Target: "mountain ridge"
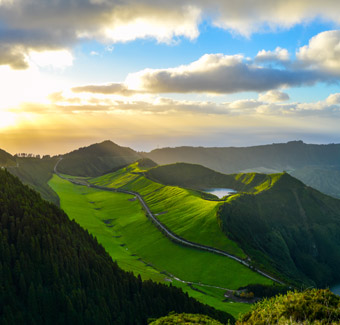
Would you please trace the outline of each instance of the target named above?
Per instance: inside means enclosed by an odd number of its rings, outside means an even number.
[[[77,176],[90,177],[94,177],[102,175],[116,168],[124,166],[134,162],[142,157],[135,151],[128,147],[122,147],[109,140],[106,140],[100,143],[96,143],[89,146],[79,148],[66,154],[62,155],[63,159],[58,166],[60,172],[66,174]]]

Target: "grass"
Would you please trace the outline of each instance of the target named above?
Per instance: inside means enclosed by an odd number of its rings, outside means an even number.
[[[138,164],[134,164],[116,172],[102,176],[91,181],[94,184],[111,187],[121,187],[121,188],[135,191],[141,194],[143,198],[157,218],[172,231],[178,235],[188,240],[205,245],[211,246],[228,252],[244,259],[246,256],[240,247],[234,242],[229,239],[221,230],[217,216],[217,210],[223,202],[219,201],[204,200],[201,196],[201,193],[193,190],[185,189],[175,186],[166,186],[148,179],[142,174],[138,168]]]
[[[57,194],[47,184],[49,180],[52,176],[54,167],[57,161],[57,158],[46,158],[42,159],[34,158],[22,158],[16,157],[18,166],[8,168],[8,171],[15,176],[17,176],[23,183],[28,185],[32,188],[40,193],[43,198],[59,206],[59,198]]]
[[[171,274],[185,281],[199,282],[210,285],[233,289],[252,283],[268,284],[272,282],[234,261],[225,257],[175,244],[165,237],[147,218],[138,201],[134,200],[132,196],[125,194],[108,192],[86,187],[74,185],[54,175],[49,184],[58,194],[60,198],[61,206],[71,219],[75,219],[80,225],[96,236],[98,240],[105,248],[112,257],[124,269],[141,275],[143,279],[152,279],[158,281],[163,281],[171,276],[164,274]],[[178,281],[173,281],[174,285],[180,286],[192,296],[203,302],[236,315],[248,311],[249,305],[222,302],[223,290],[199,287],[205,294],[197,291]]]

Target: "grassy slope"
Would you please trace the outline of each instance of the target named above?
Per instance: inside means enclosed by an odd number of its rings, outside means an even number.
[[[338,270],[340,266],[340,242],[338,234],[340,233],[340,201],[327,196],[307,186],[287,174],[272,175],[277,179],[269,186],[264,186],[265,190],[260,190],[255,194],[240,194],[230,197],[221,210],[221,215],[225,231],[241,245],[253,259],[267,268],[271,268],[300,283],[303,282],[307,285],[325,286],[339,280]]]
[[[136,163],[114,173],[103,176],[90,181],[98,185],[113,187],[120,187],[139,192],[143,197],[153,213],[158,214],[157,218],[176,234],[188,240],[221,249],[238,256],[242,258],[246,257],[242,250],[222,232],[217,220],[217,211],[222,203],[221,201],[211,201],[202,199],[199,192],[172,186],[166,186],[152,181],[142,175],[137,162]]]
[[[0,150],[0,167],[5,167],[16,166],[16,162],[14,157],[12,155],[1,149]]]
[[[160,274],[159,271],[166,271],[184,280],[214,285],[229,288],[236,288],[249,283],[269,283],[270,281],[253,272],[236,262],[221,256],[184,247],[175,244],[162,235],[159,231],[146,217],[137,201],[129,201],[130,195],[106,192],[90,188],[76,186],[55,176],[49,183],[59,195],[61,200],[61,207],[73,218],[91,233],[95,235],[98,240],[118,263],[124,269],[141,273],[144,278],[151,278],[163,281],[165,276]],[[200,288],[205,294],[191,289],[182,283],[175,281],[176,285],[183,287],[191,295],[200,300],[236,315],[240,312],[245,312],[249,309],[249,305],[233,303],[228,304],[222,302],[222,292],[216,289]],[[113,219],[113,227],[109,227],[101,220]],[[147,267],[138,258],[153,266]],[[117,238],[112,236],[122,236]]]
[[[28,185],[35,190],[40,193],[43,198],[59,206],[59,198],[57,194],[52,190],[48,183],[52,176],[54,167],[58,159],[56,158],[48,158],[44,159],[32,158],[17,158],[18,167],[11,167],[7,169],[12,174],[18,177],[23,183]]]

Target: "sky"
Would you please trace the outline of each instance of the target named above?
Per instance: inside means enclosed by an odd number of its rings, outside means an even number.
[[[301,140],[307,143],[340,143],[340,2],[335,0],[248,0],[238,1],[216,0],[137,0],[0,0],[0,148],[12,153],[58,154],[108,139],[120,145],[127,146],[139,151],[147,151],[161,147],[190,145],[195,146],[247,146]]]

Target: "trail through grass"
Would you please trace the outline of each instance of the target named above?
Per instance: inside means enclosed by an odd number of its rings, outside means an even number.
[[[181,237],[194,242],[220,249],[244,259],[246,256],[240,247],[223,233],[219,225],[219,221],[217,217],[217,210],[222,203],[221,201],[213,201],[202,199],[200,192],[173,186],[166,186],[148,179],[141,174],[137,163],[136,163],[114,173],[108,174],[89,181],[93,184],[115,188],[118,187],[140,193],[151,210],[164,225],[173,232]]]
[[[98,240],[123,269],[142,275],[142,279],[151,279],[164,282],[171,277],[165,274],[169,273],[183,280],[197,282],[233,289],[252,283],[260,283],[267,284],[272,282],[234,261],[225,257],[175,244],[165,237],[147,218],[138,201],[134,200],[133,196],[125,194],[108,192],[82,186],[76,186],[54,175],[49,184],[58,194],[60,198],[61,206],[71,218],[76,220],[80,225],[96,236]],[[202,289],[206,294],[193,289],[182,283],[174,281],[175,285],[182,286],[191,295],[204,302],[236,315],[247,310],[249,305],[222,302],[223,294],[222,290],[207,288]]]

